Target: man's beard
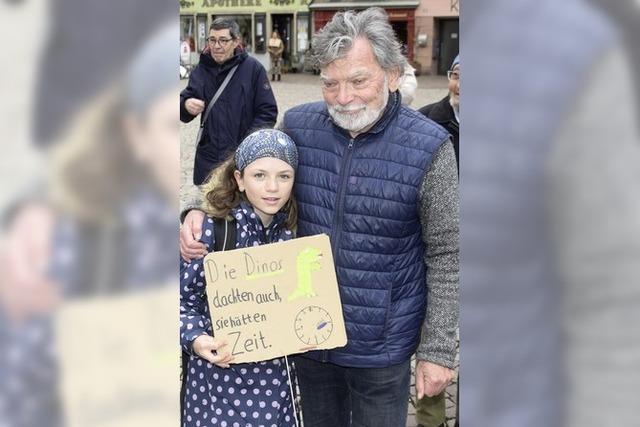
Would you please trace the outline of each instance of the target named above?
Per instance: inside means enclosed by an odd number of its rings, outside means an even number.
[[[449,97],[449,102],[454,111],[459,114],[459,101],[454,101],[454,96],[450,92]]]
[[[358,132],[372,125],[379,119],[387,105],[389,94],[387,78],[385,77],[383,92],[383,102],[379,108],[375,108],[367,107],[366,104],[350,105],[345,107],[337,105],[328,105],[328,111],[334,122],[340,127],[350,132]],[[343,114],[348,111],[359,111],[358,113],[352,114]]]

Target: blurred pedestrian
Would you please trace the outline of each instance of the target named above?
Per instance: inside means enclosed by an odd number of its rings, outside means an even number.
[[[274,30],[268,43],[268,51],[270,56],[271,66],[270,72],[271,76],[271,81],[276,81],[274,80],[281,81],[281,72],[282,58],[284,50],[284,45],[282,40],[278,32]]]
[[[404,105],[410,106],[413,101],[415,97],[418,84],[415,75],[415,69],[410,65],[408,61],[405,61],[404,72],[400,78],[399,85],[399,91],[401,95],[402,103]]]

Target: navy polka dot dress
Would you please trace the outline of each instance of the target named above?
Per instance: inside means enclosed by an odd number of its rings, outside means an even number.
[[[180,320],[181,342],[183,349],[190,354],[186,376],[186,390],[183,408],[183,427],[219,426],[224,427],[260,427],[264,426],[283,427],[295,426],[295,422],[286,365],[283,358],[249,364],[233,364],[227,369],[213,365],[193,353],[190,346],[193,340],[203,334],[213,335],[205,291],[206,286],[202,262],[203,258],[181,264]],[[280,213],[275,216],[269,227],[265,228],[250,206],[244,202],[231,212],[236,220],[236,247],[245,247],[292,239],[292,231],[283,229],[285,215]],[[212,218],[205,216],[202,241],[210,251],[214,246],[214,224]]]

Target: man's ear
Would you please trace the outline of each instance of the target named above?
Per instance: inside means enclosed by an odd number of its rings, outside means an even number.
[[[400,73],[399,68],[394,68],[394,69],[387,71],[387,75],[389,88],[389,91],[394,92],[398,89],[399,85]]]

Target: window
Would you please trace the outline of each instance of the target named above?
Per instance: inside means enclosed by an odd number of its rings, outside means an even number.
[[[194,34],[194,21],[193,16],[189,16],[182,15],[180,18],[180,41],[186,41],[189,43],[191,51],[194,52],[196,48]]]
[[[305,52],[309,49],[309,45],[308,28],[309,17],[308,13],[297,13],[297,51],[301,53]]]
[[[255,14],[255,53],[266,53],[266,30],[265,26],[266,14]]]
[[[198,33],[197,42],[197,48],[200,53],[207,45],[208,30],[206,21],[207,19],[206,15],[197,15],[197,35]]]

